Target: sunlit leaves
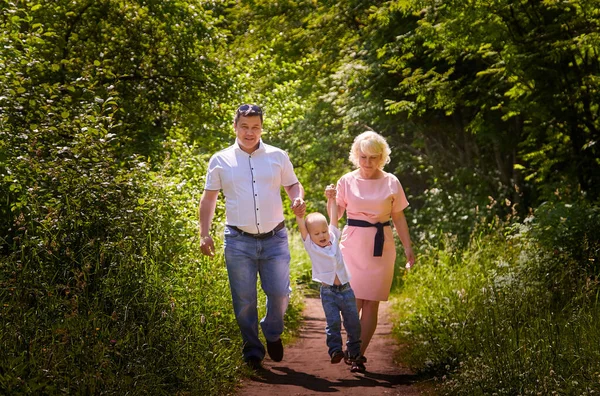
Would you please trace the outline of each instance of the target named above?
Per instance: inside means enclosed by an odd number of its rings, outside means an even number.
[[[213,350],[209,340],[232,334],[235,323],[230,314],[201,327],[195,318],[204,313],[204,304],[219,306],[226,300],[226,279],[220,266],[212,272],[203,268],[193,241],[197,232],[197,206],[206,160],[201,151],[209,148],[223,112],[214,104],[225,101],[228,82],[227,72],[217,66],[217,49],[226,34],[212,17],[211,4],[194,1],[150,2],[104,0],[100,1],[0,2],[0,219],[0,291],[2,323],[11,323],[14,331],[1,334],[0,372],[12,372],[0,381],[0,392],[63,392],[120,393],[135,380],[138,388],[168,392],[183,383],[203,394],[222,394],[235,363],[231,359],[217,366],[225,373],[216,372],[204,359]],[[168,152],[174,168],[152,173],[163,166],[163,150],[172,150],[175,145],[163,145],[166,134],[180,141],[177,152]],[[201,149],[184,145],[196,134],[208,143]],[[166,378],[164,366],[156,364],[155,354],[170,367]],[[50,359],[23,359],[24,354],[54,357]],[[237,347],[233,343],[219,346],[219,352]]]

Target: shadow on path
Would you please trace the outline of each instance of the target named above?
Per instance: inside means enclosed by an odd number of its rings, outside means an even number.
[[[389,306],[385,303],[380,305],[379,325],[366,353],[368,360],[366,364],[367,373],[350,373],[350,366],[343,363],[331,364],[326,343],[325,327],[326,323],[319,298],[307,297],[305,300],[304,323],[295,342],[285,346],[284,361],[274,362],[267,357],[263,362],[263,369],[254,373],[240,384],[239,396],[313,396],[321,394],[338,392],[348,396],[373,396],[388,395],[416,396],[421,394],[418,384],[423,380],[408,368],[395,364],[394,357],[399,347],[392,335],[392,325],[389,315]]]
[[[280,366],[262,370],[251,377],[252,381],[274,385],[292,385],[302,387],[315,392],[340,392],[341,390],[336,388],[366,387],[391,388],[397,385],[411,385],[418,380],[417,375],[403,374],[396,375],[390,374],[383,374],[367,372],[363,374],[357,374],[352,378],[343,378],[334,380],[330,380],[313,375],[305,372],[297,371],[288,367],[278,367]]]

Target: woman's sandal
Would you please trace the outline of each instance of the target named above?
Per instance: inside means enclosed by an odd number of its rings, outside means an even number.
[[[356,359],[354,359],[351,363],[351,367],[350,371],[354,373],[355,372],[362,373],[366,372],[366,368],[364,364],[367,359],[363,356],[361,356]]]
[[[348,350],[345,350],[344,353],[344,357],[343,359],[345,364],[348,365],[352,365],[353,361],[354,360],[350,358],[348,354]],[[361,359],[363,363],[365,363],[367,362],[367,358],[364,356],[362,356]]]

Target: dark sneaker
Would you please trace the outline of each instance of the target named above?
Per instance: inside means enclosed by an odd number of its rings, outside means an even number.
[[[284,351],[281,339],[276,340],[278,341],[271,342],[267,342],[267,350],[268,354],[272,360],[276,362],[280,362],[283,358]]]
[[[331,362],[332,364],[336,364],[340,362],[341,360],[345,358],[345,353],[340,350],[336,351],[331,355]]]
[[[259,358],[255,356],[249,356],[245,361],[248,367],[254,371],[258,371],[262,369],[262,360]]]

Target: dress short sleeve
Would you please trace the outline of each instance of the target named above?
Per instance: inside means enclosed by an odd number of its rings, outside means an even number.
[[[392,193],[392,213],[402,212],[409,204],[402,186],[396,176],[390,175],[390,185]]]
[[[344,178],[340,178],[337,183],[336,188],[336,201],[337,205],[345,210],[347,206],[346,195],[346,184]]]

